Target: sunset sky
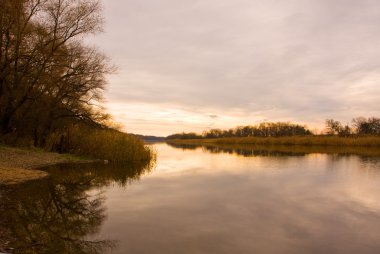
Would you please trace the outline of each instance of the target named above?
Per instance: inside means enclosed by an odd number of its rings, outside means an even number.
[[[90,41],[111,58],[113,63],[118,66],[118,72],[108,77],[109,85],[106,94],[106,107],[116,121],[122,124],[127,132],[154,135],[165,135],[185,131],[201,132],[210,128],[228,128],[240,125],[254,124],[264,121],[291,121],[308,125],[311,129],[323,127],[326,118],[334,118],[347,124],[355,116],[380,116],[380,1],[376,0],[196,0],[192,1],[178,0],[103,0],[105,22],[104,33],[94,36]]]

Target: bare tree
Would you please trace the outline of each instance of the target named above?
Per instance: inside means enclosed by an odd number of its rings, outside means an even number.
[[[357,134],[362,135],[380,135],[380,118],[373,117],[367,118],[369,119],[362,117],[357,117],[352,120],[354,126]]]
[[[98,0],[1,0],[0,5],[0,127],[2,135],[13,131],[29,133],[32,131],[43,136],[53,130],[55,122],[62,124],[63,119],[75,119],[94,123],[104,118],[100,105],[103,90],[106,84],[105,75],[112,72],[108,59],[93,48],[86,47],[83,42],[83,38],[87,35],[99,32],[102,26],[101,7]],[[25,129],[25,119],[29,121],[28,129]]]
[[[343,127],[341,123],[340,122],[333,119],[326,119],[326,122],[325,120],[327,134],[331,135],[335,135],[340,133],[342,131]]]

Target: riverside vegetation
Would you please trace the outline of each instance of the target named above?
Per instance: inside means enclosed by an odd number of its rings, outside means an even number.
[[[126,134],[108,125],[110,116],[104,112],[101,104],[106,83],[106,75],[114,72],[115,68],[109,63],[109,59],[93,47],[88,46],[84,41],[85,37],[102,31],[102,19],[100,1],[94,0],[1,0],[0,6],[0,143],[26,147],[32,146],[62,153],[68,153],[119,162],[149,160],[152,156],[152,152],[137,136]]]
[[[347,125],[343,126],[340,122],[332,119],[326,119],[325,135],[315,135],[305,126],[296,124],[279,122],[277,123],[264,123],[254,126],[245,126],[227,130],[213,129],[205,132],[201,135],[194,133],[188,133],[174,134],[167,137],[167,142],[171,143],[194,144],[241,144],[263,146],[283,145],[284,146],[294,145],[299,146],[325,146],[348,147],[367,147],[380,148],[380,118],[371,117],[369,118],[360,117],[353,119],[352,126]]]

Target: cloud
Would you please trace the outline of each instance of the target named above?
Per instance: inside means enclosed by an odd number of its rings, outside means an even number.
[[[108,101],[125,105],[142,103],[152,105],[171,105],[172,109],[197,108],[205,115],[210,113],[229,116],[237,111],[243,115],[236,118],[248,121],[254,115],[274,120],[292,120],[314,124],[322,123],[327,116],[349,121],[354,116],[380,113],[379,91],[380,39],[378,28],[380,21],[380,2],[373,0],[286,0],[282,1],[272,0],[253,1],[249,0],[189,1],[161,0],[142,1],[134,0],[115,0],[104,2],[107,24],[104,33],[93,40],[119,65],[119,74],[110,77],[110,85],[107,95]],[[186,121],[186,116],[176,120]]]

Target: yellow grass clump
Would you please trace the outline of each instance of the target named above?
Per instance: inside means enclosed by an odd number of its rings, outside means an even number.
[[[112,162],[131,162],[151,160],[154,156],[153,151],[147,146],[137,137],[133,135],[124,133],[113,129],[96,129],[83,127],[83,126],[76,125],[69,128],[64,134],[60,133],[55,133],[48,139],[47,148],[53,150],[97,159],[108,160]]]
[[[380,136],[353,136],[349,137],[329,136],[290,136],[288,137],[242,137],[206,139],[178,140],[170,140],[169,142],[177,143],[198,144],[239,144],[262,145],[282,145],[313,146],[341,146],[364,147],[380,147]]]

